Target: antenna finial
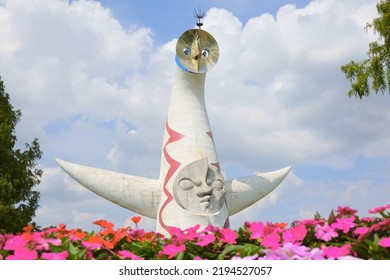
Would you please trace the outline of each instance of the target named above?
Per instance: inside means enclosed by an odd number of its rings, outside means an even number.
[[[201,20],[204,18],[205,14],[203,10],[202,12],[202,10],[198,8],[197,10],[194,10],[194,17],[198,19],[198,22],[196,24],[199,28],[199,29],[203,26],[203,22]]]

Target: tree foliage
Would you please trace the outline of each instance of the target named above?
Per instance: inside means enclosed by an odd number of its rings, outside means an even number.
[[[370,95],[370,88],[376,93],[380,92],[384,93],[389,88],[390,76],[390,0],[382,0],[377,5],[377,9],[379,17],[374,19],[371,23],[367,23],[366,29],[371,29],[379,36],[378,40],[369,44],[369,50],[367,56],[369,57],[359,62],[352,61],[345,65],[341,66],[341,70],[345,73],[347,79],[349,79],[351,83],[351,88],[348,93],[348,97],[356,96],[362,99],[362,97]]]
[[[26,143],[24,151],[14,148],[17,140],[14,132],[15,128],[21,117],[21,110],[15,110],[10,103],[9,94],[5,92],[4,84],[0,76],[0,231],[7,232],[19,232],[21,228],[30,223],[35,214],[40,196],[38,191],[33,190],[33,187],[40,183],[40,179],[43,171],[37,168],[37,160],[41,158],[42,153],[37,139],[34,139],[30,145]]]

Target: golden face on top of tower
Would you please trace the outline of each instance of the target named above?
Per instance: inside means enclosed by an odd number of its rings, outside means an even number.
[[[200,29],[192,29],[185,32],[179,37],[176,47],[176,53],[179,61],[185,69],[190,72],[197,73],[204,73],[214,67],[218,60],[219,56],[219,48],[217,43],[213,36],[207,32]]]

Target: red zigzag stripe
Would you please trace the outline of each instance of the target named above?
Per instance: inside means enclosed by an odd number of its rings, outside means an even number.
[[[169,191],[166,186],[169,181],[173,175],[177,170],[180,167],[181,163],[172,158],[169,154],[166,148],[167,146],[168,145],[181,139],[185,137],[186,136],[175,131],[169,127],[168,120],[166,123],[166,129],[169,136],[169,137],[163,148],[163,154],[167,162],[170,166],[165,177],[163,185],[163,190],[167,198],[162,206],[160,210],[158,220],[159,218],[159,222],[163,228],[169,232],[171,227],[165,224],[165,223],[162,216],[164,210],[169,203],[173,200],[173,196]]]

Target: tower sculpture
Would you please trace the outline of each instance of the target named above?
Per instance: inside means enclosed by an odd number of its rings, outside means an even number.
[[[290,167],[271,172],[230,180],[226,180],[222,174],[208,118],[205,102],[204,89],[206,74],[217,62],[219,57],[219,47],[213,36],[202,29],[202,16],[198,16],[197,28],[186,31],[179,38],[176,47],[176,64],[170,101],[163,140],[160,173],[159,179],[151,179],[84,166],[57,159],[56,161],[65,172],[86,188],[110,201],[141,215],[156,219],[156,231],[167,235],[172,227],[185,228],[199,224],[204,227],[210,224],[219,227],[229,227],[229,217],[257,202],[271,192],[280,184],[290,171]]]

